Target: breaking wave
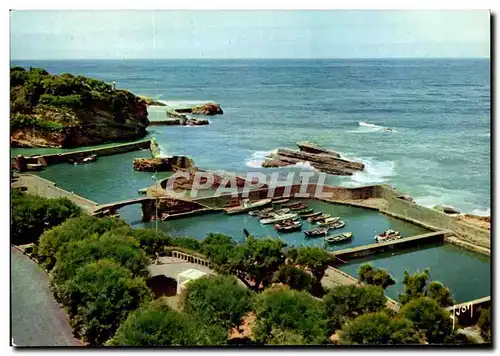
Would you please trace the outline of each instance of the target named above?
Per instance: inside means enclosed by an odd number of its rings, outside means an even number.
[[[473,209],[471,213],[471,214],[479,216],[491,216],[490,208],[488,208],[484,210],[482,209]]]
[[[361,121],[359,122],[358,123],[361,128],[362,128],[364,132],[368,132],[365,130],[374,131],[388,131],[397,132],[395,129],[383,126],[373,124]]]
[[[316,169],[309,163],[311,162],[299,162],[295,164],[291,167],[300,168],[304,170],[309,170],[316,171]]]
[[[347,181],[343,182],[343,186],[350,187],[384,183],[389,181],[391,176],[392,177],[396,175],[395,168],[395,161],[378,161],[373,159],[367,158],[352,158],[352,160],[364,163],[365,167],[363,171],[356,172],[351,176],[346,177]]]
[[[261,168],[262,164],[264,161],[267,155],[271,153],[273,151],[256,151],[252,153],[252,155],[246,160],[246,164],[248,167],[255,168]]]

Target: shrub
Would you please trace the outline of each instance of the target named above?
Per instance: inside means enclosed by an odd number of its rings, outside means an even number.
[[[52,269],[56,262],[56,255],[63,245],[71,241],[77,241],[85,239],[94,234],[98,236],[109,230],[120,229],[125,234],[131,229],[123,220],[108,217],[104,218],[100,218],[85,215],[80,217],[67,220],[63,224],[45,232],[40,238],[39,246],[37,251],[40,260],[48,270]]]
[[[138,241],[140,246],[145,252],[149,257],[155,257],[157,253],[163,252],[163,247],[172,245],[172,239],[164,233],[160,231],[156,231],[152,229],[131,229],[130,235]]]
[[[298,291],[304,290],[310,292],[312,291],[313,287],[317,282],[314,276],[305,271],[303,268],[299,268],[289,264],[283,264],[275,273],[273,279],[274,282],[279,282],[289,286],[291,289],[300,290]]]
[[[196,239],[188,237],[174,237],[172,240],[172,245],[174,246],[178,246],[189,250],[196,251],[196,252],[200,251],[201,247],[200,241]]]
[[[386,269],[374,268],[369,264],[364,264],[360,266],[358,272],[360,281],[373,285],[379,286],[385,289],[389,286],[394,285],[395,281]]]
[[[491,308],[487,308],[489,309],[481,309],[480,317],[479,317],[478,321],[478,325],[481,331],[481,334],[483,338],[484,338],[486,342],[491,342]]]
[[[62,223],[67,219],[79,216],[83,213],[80,207],[79,207],[66,198],[62,198],[52,199],[29,195],[24,194],[13,190],[11,196],[11,243],[17,245],[31,243],[37,243],[43,232]]]
[[[191,315],[195,318],[201,320],[210,325],[219,324],[227,330],[240,325],[242,317],[251,309],[252,303],[252,296],[248,289],[238,283],[235,277],[231,276],[206,276],[188,283],[183,303],[184,305],[184,312]]]
[[[81,95],[77,94],[61,96],[57,96],[49,94],[42,94],[40,97],[40,103],[47,105],[55,106],[57,107],[64,106],[72,108],[78,108],[82,106]]]
[[[145,283],[143,278],[134,278],[130,271],[114,262],[105,260],[100,260],[88,264],[78,269],[74,277],[63,283],[59,288],[60,292],[72,318],[71,323],[77,333],[92,345],[101,345],[113,335],[121,322],[125,320],[129,313],[137,308],[143,303],[151,300],[152,296]]]
[[[113,338],[106,344],[109,346],[130,346],[134,347],[149,346],[191,346],[200,345],[209,346],[222,345],[227,342],[227,331],[223,328],[217,325],[206,324],[201,321],[191,317],[189,315],[172,310],[164,301],[160,300],[152,302],[138,310],[130,314],[126,321],[121,325]]]
[[[359,345],[384,345],[407,344],[421,344],[420,335],[409,320],[403,319],[393,319],[383,312],[371,313],[359,316],[351,322],[345,325],[342,329],[340,340],[342,344]]]
[[[278,329],[284,332],[293,332],[295,337],[299,337],[303,338],[305,344],[322,344],[327,342],[327,335],[326,316],[324,310],[323,302],[314,298],[309,293],[292,290],[286,287],[280,288],[271,288],[266,290],[257,296],[255,305],[256,321],[252,330],[253,337],[257,342],[269,344],[273,343],[275,336],[272,331]]]

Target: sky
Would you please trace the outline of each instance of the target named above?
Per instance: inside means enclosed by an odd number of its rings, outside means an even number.
[[[452,10],[360,11],[333,10],[329,11],[173,11],[162,10],[86,11],[81,10],[63,11],[38,10],[34,11],[17,11],[11,11],[11,59],[126,59],[201,58],[448,58],[490,57],[490,13],[485,10]]]

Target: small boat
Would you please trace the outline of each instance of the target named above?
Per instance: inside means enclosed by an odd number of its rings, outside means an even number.
[[[324,220],[327,218],[328,218],[332,215],[328,214],[324,214],[320,215],[311,217],[308,218],[308,222],[313,223]]]
[[[301,214],[301,218],[306,219],[312,218],[318,216],[319,216],[323,213],[320,211],[318,212],[314,212],[307,214]]]
[[[336,229],[341,228],[345,226],[345,223],[342,221],[336,221],[338,222],[324,223],[317,224],[323,227],[326,227],[330,229]]]
[[[313,237],[326,236],[329,230],[328,228],[316,228],[314,229],[308,230],[304,232],[307,237]]]
[[[340,217],[328,217],[328,218],[315,222],[320,226],[325,226],[334,223],[338,222],[340,219]]]
[[[298,214],[302,215],[304,214],[308,214],[312,213],[314,209],[312,208],[305,208],[307,209],[302,209],[297,211]]]
[[[273,207],[268,207],[270,208],[266,208],[259,210],[253,210],[249,212],[249,215],[254,216],[259,216],[271,213],[274,209]]]
[[[302,203],[298,203],[300,204],[293,206],[289,208],[294,211],[301,210],[308,208],[307,205],[306,205]]]
[[[273,213],[276,215],[280,215],[285,214],[290,212],[290,208],[281,208],[283,209],[279,209],[272,212]]]
[[[84,159],[78,159],[74,161],[74,165],[79,165],[93,162],[97,160],[97,156],[98,155],[94,154],[89,156],[82,158]]]
[[[281,197],[273,199],[272,203],[275,204],[280,204],[287,203],[291,200],[288,198],[282,198]]]
[[[393,240],[401,238],[399,231],[397,231],[389,229],[380,234],[375,236],[374,238],[377,242],[381,242]]]
[[[302,204],[301,202],[289,202],[281,205],[283,206],[281,207],[287,207],[289,208]]]
[[[269,224],[279,222],[285,220],[287,220],[292,219],[297,217],[297,214],[291,213],[287,214],[279,215],[276,216],[264,219],[261,219],[260,222],[262,224]]]
[[[325,242],[330,243],[336,243],[346,241],[352,238],[353,234],[352,232],[345,232],[347,233],[343,233],[336,235],[325,236],[324,239]]]
[[[270,203],[271,203],[271,199],[265,199],[259,200],[255,202],[251,202],[247,199],[243,199],[241,206],[226,208],[225,210],[227,214],[231,215],[250,211],[266,205]]]
[[[43,169],[45,167],[41,164],[37,163],[28,163],[26,166],[28,171],[39,171]]]
[[[301,221],[287,220],[285,220],[280,223],[276,224],[274,227],[277,231],[282,232],[290,232],[294,231],[299,230],[301,229],[302,223]]]

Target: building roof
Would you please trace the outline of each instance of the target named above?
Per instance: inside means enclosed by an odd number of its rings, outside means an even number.
[[[180,275],[177,276],[192,280],[202,277],[208,273],[206,273],[196,269],[191,269],[193,268],[189,269],[188,269],[178,274]]]

